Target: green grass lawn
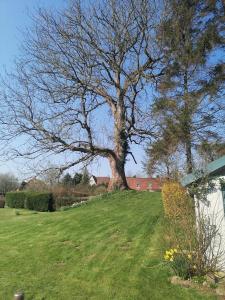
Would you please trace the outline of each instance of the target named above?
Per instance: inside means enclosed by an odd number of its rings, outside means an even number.
[[[34,214],[20,209],[20,215],[16,215],[14,209],[0,209],[0,300],[11,300],[14,292],[19,289],[25,290],[26,300],[40,300],[107,299],[133,299],[137,300],[152,299],[166,299],[170,300],[191,299],[215,299],[197,293],[196,291],[171,285],[168,280],[170,274],[168,268],[162,264],[162,247],[163,243],[162,228],[162,206],[160,193],[139,192],[129,191],[128,192],[116,193],[101,199],[95,199],[86,205],[62,212]]]

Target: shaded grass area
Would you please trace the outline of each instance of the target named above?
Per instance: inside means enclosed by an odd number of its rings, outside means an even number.
[[[137,300],[150,299],[214,299],[204,295],[200,295],[195,291],[171,285],[168,280],[169,270],[162,262],[164,242],[162,234],[162,206],[160,193],[127,191],[114,193],[92,201],[86,205],[62,212],[33,214],[24,210],[20,210],[20,215],[16,215],[14,209],[0,209],[0,299],[6,300],[11,299],[14,292],[19,289],[24,291],[26,295],[26,300],[87,299],[133,299]]]

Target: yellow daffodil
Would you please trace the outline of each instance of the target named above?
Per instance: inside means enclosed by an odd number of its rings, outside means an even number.
[[[174,261],[174,254],[175,254],[179,251],[175,248],[171,249],[170,249],[165,252],[164,259],[168,261],[172,261],[170,262]]]

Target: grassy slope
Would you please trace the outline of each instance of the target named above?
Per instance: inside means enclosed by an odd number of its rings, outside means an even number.
[[[53,300],[60,299],[136,299],[166,299],[171,300],[176,299],[207,299],[207,297],[198,295],[195,291],[173,286],[168,282],[169,270],[164,266],[158,265],[161,261],[160,245],[162,241],[161,233],[162,206],[159,193],[152,193],[144,192],[140,193],[129,191],[130,192],[117,193],[99,200],[94,200],[87,205],[64,212],[31,214],[21,210],[22,215],[16,216],[14,210],[6,209],[0,210],[0,299],[5,300],[11,299],[14,291],[22,288],[26,294],[26,300],[31,299]]]

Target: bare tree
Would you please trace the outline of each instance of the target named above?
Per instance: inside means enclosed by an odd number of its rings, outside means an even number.
[[[53,187],[59,183],[60,175],[58,168],[54,165],[50,163],[48,163],[48,168],[43,171],[41,175],[42,175],[41,178],[49,187]]]
[[[17,189],[19,185],[18,180],[14,175],[9,173],[4,173],[6,174],[0,174],[0,194],[6,194],[6,193]]]
[[[159,12],[163,9],[162,3],[149,0],[126,0],[122,1],[112,0],[86,4],[75,1],[66,9],[56,13],[40,10],[34,19],[34,26],[28,34],[21,58],[16,61],[16,71],[5,80],[4,107],[8,111],[3,120],[7,130],[7,140],[23,135],[28,136],[28,140],[12,152],[17,156],[33,158],[40,154],[55,153],[69,153],[71,160],[61,167],[62,171],[79,163],[88,162],[98,156],[107,158],[110,164],[112,175],[110,189],[118,188],[123,189],[128,188],[124,169],[128,154],[135,159],[130,149],[130,143],[141,143],[146,136],[153,136],[153,129],[150,123],[145,121],[145,113],[150,104],[150,100],[146,93],[148,84],[153,83],[162,72],[160,47],[157,43],[158,26],[163,15]]]

